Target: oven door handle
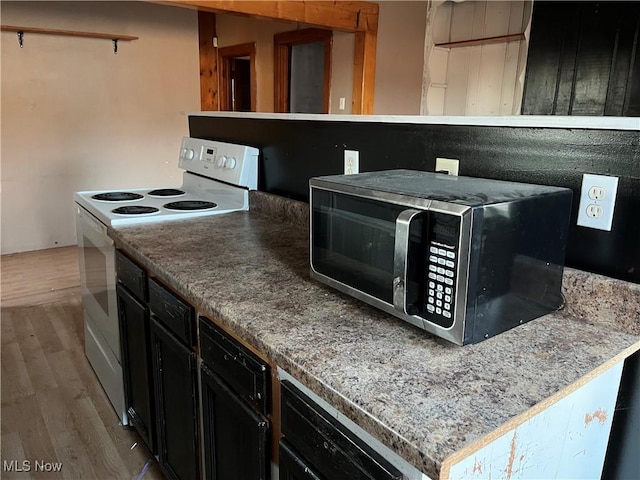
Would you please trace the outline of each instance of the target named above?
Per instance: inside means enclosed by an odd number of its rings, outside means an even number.
[[[425,212],[424,210],[412,209],[406,209],[401,212],[396,219],[394,259],[393,294],[393,307],[406,315],[411,315],[407,312],[406,305],[406,301],[408,262],[408,255],[410,235],[410,228],[411,222],[417,215]]]

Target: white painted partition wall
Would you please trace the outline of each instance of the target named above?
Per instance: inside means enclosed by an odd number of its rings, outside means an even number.
[[[514,1],[434,2],[427,14],[427,23],[423,93],[421,113],[425,115],[510,115],[519,113],[521,102],[528,43],[528,31],[531,19],[532,1]],[[440,47],[436,44],[478,39],[525,32],[525,40],[463,47]]]
[[[516,420],[513,426],[498,429],[496,438],[481,439],[446,461],[441,478],[452,480],[479,480],[491,478],[518,479],[592,479],[601,477],[622,373],[623,361],[619,362],[554,403],[553,399],[543,402]]]

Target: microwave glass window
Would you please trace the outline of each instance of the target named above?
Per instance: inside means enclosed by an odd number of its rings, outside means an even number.
[[[312,264],[316,271],[350,286],[362,292],[379,298],[388,303],[393,305],[393,286],[396,219],[406,207],[354,196],[315,189],[312,194],[314,232],[312,250]],[[420,226],[411,229],[411,245],[421,245],[422,229],[420,221]],[[409,276],[415,279],[412,284],[423,283],[424,274],[419,266],[417,272],[413,268]],[[414,297],[422,297],[421,289],[413,287]],[[412,254],[421,258],[420,253],[410,248]],[[411,261],[409,265],[418,265],[422,262]]]

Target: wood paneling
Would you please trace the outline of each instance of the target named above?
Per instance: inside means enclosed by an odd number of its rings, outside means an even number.
[[[151,461],[151,466],[144,479],[162,479],[155,461],[133,429],[122,427],[84,354],[84,334],[76,246],[2,256],[1,360],[2,378],[2,434],[1,461],[16,460],[20,466],[28,459],[33,470],[29,472],[3,471],[2,479],[51,478],[134,478],[139,475],[147,461]],[[35,460],[63,463],[60,474],[34,472]]]
[[[428,65],[433,78],[441,78],[433,72],[438,68],[446,68],[446,79],[435,86],[432,82],[429,88],[445,89],[444,95],[430,96],[428,110],[432,114],[457,115],[510,115],[519,112],[522,86],[519,75],[524,71],[526,50],[523,46],[525,38],[524,31],[528,23],[530,5],[525,1],[475,1],[440,5],[434,12],[434,48],[430,56]]]
[[[640,88],[637,76],[640,71],[638,40],[640,33],[640,4],[636,2],[549,2],[541,1],[534,4],[522,113],[539,115],[640,116]],[[574,19],[567,23],[568,18]]]

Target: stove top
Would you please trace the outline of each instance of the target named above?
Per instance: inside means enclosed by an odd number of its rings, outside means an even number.
[[[248,209],[248,190],[257,188],[257,162],[258,152],[255,148],[184,137],[179,158],[179,166],[187,170],[183,174],[183,184],[178,187],[148,188],[102,191],[83,191],[75,193],[75,201],[104,224],[114,226],[190,218],[200,216],[221,214]]]

